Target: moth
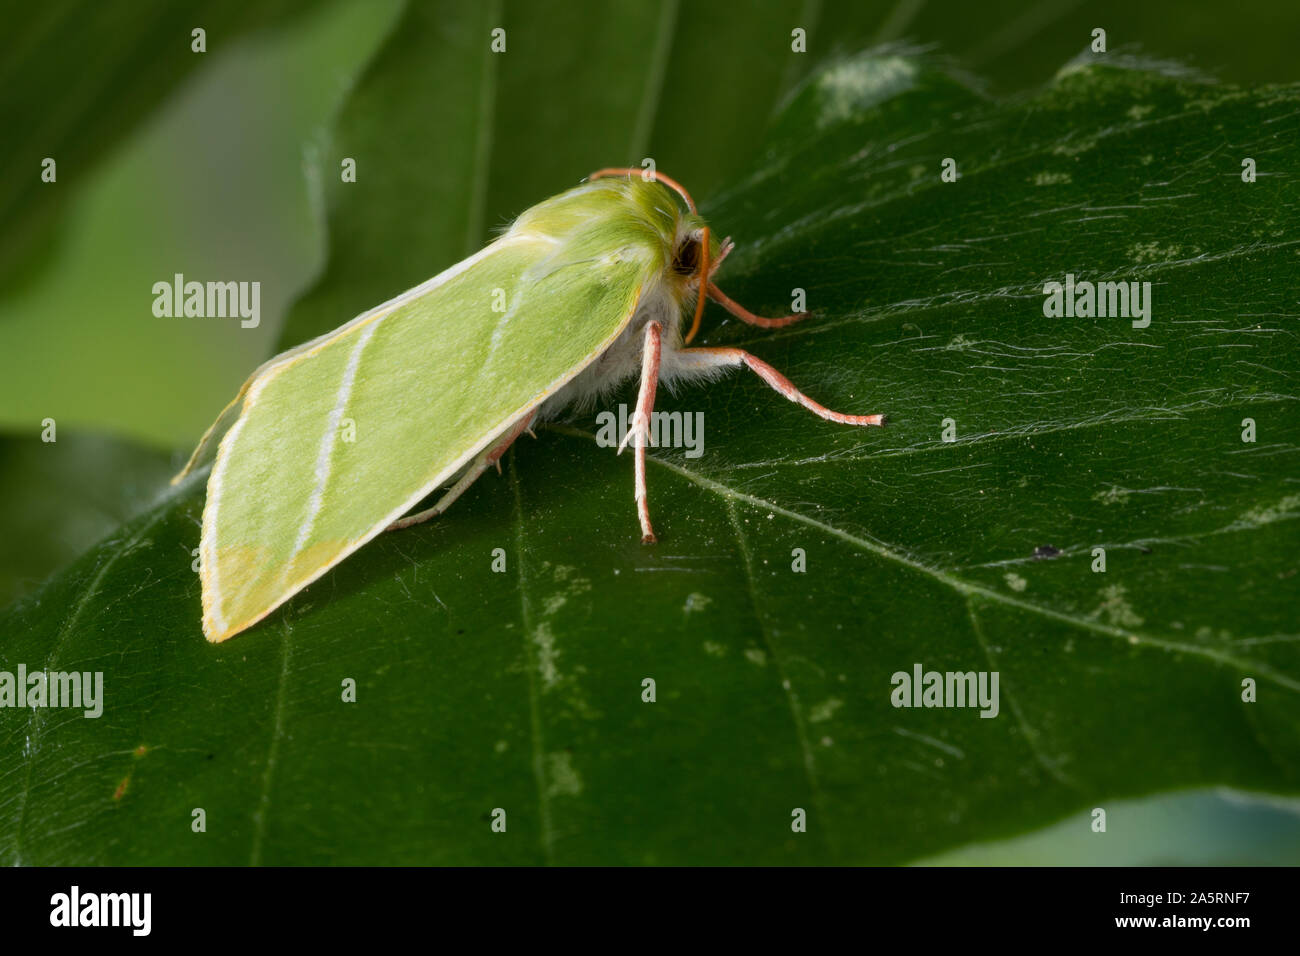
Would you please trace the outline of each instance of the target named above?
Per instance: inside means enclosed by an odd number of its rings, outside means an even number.
[[[658,384],[712,379],[730,368],[748,367],[783,396],[831,422],[860,426],[881,425],[883,415],[845,415],[817,404],[765,361],[739,348],[687,347],[699,330],[706,299],[712,298],[740,321],[765,328],[778,328],[806,317],[807,312],[766,319],[749,312],[722,293],[712,278],[734,245],[715,238],[686,189],[670,177],[637,169],[600,169],[574,188],[530,208],[483,250],[331,332],[272,358],[257,369],[206,433],[174,484],[196,469],[223,431],[207,483],[200,547],[204,635],[215,643],[246,630],[383,531],[410,527],[442,513],[532,425],[573,403],[592,400],[633,376],[641,377],[636,408],[619,449],[634,447],[634,496],[643,542],[655,542],[647,499],[646,446]],[[440,487],[445,492],[430,508],[408,513]],[[346,440],[348,427],[364,435],[364,441]],[[684,333],[688,306],[693,303],[693,318]]]

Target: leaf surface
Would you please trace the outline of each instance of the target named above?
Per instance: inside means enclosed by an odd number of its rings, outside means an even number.
[[[0,710],[0,860],[36,863],[888,863],[1028,831],[1125,797],[1213,785],[1292,795],[1300,788],[1300,661],[1297,657],[1296,315],[1298,89],[1210,87],[1139,71],[1079,65],[1032,99],[987,100],[920,59],[859,56],[815,75],[794,94],[748,173],[702,203],[702,213],[739,244],[717,281],[756,312],[779,313],[801,287],[816,318],[769,333],[708,311],[707,344],[743,344],[834,409],[891,416],[887,429],[854,430],[815,420],[745,374],[664,397],[660,408],[704,415],[704,450],[653,449],[648,483],[660,544],[638,544],[629,459],[597,445],[595,412],[581,413],[515,446],[501,479],[489,475],[439,521],[377,540],[254,630],[215,648],[202,642],[192,557],[203,500],[199,483],[129,525],[0,619],[0,666],[105,672],[105,718],[63,710]],[[919,664],[928,671],[998,671],[1000,712],[989,720],[970,708],[894,708],[892,677]],[[1151,319],[1045,317],[1043,284],[1077,279],[1151,282]],[[397,212],[378,202],[333,225],[377,233]],[[190,832],[193,808],[206,809],[207,833]],[[1257,161],[1258,181],[1242,182],[1242,158]],[[491,832],[493,809],[507,811],[507,833]],[[795,808],[807,811],[807,833],[790,832]],[[956,159],[957,181],[941,181],[943,159]],[[346,679],[357,681],[356,703],[340,700]],[[1244,678],[1256,682],[1257,701],[1242,702]]]

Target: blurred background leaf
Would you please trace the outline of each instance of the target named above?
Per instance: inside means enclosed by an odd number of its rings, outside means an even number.
[[[593,444],[590,415],[549,429],[512,451],[505,481],[485,479],[442,520],[377,540],[253,631],[215,648],[202,643],[192,561],[203,497],[198,480],[118,533],[0,619],[4,665],[108,671],[113,721],[89,722],[63,711],[1,712],[0,851],[9,862],[905,862],[1062,823],[1054,846],[1069,848],[1097,804],[1122,817],[1108,861],[1131,862],[1129,798],[1202,786],[1288,794],[1300,791],[1300,662],[1296,659],[1295,418],[1295,208],[1296,86],[1249,92],[1079,63],[1033,99],[992,101],[913,56],[845,58],[794,91],[750,161],[703,209],[741,243],[724,271],[728,292],[762,312],[786,308],[792,287],[807,288],[817,320],[765,334],[709,313],[707,340],[749,346],[834,408],[891,414],[891,428],[863,433],[817,422],[743,375],[665,399],[664,408],[705,414],[706,456],[657,449],[650,481],[661,546],[638,545],[627,463]],[[339,138],[387,183],[412,157],[462,140],[445,115],[419,138],[396,91],[429,46],[460,48],[448,21],[407,15],[356,92],[372,113],[349,106]],[[1067,273],[1153,282],[1153,325],[1139,332],[1122,319],[1044,319],[1042,283]],[[919,662],[932,670],[1000,670],[1002,716],[890,707],[890,676]],[[417,197],[357,202],[334,197],[331,236],[391,234],[396,281],[412,246],[443,248]],[[334,277],[356,267],[335,249],[327,276],[294,316],[304,330],[352,293]],[[202,841],[178,840],[197,804],[222,823]],[[469,243],[477,192],[463,189],[458,237]],[[490,834],[490,808],[507,807],[513,841]],[[789,833],[791,808],[810,811],[808,835]],[[962,179],[939,183],[941,159],[957,156]],[[1259,160],[1260,182],[1240,181],[1241,155]],[[1258,703],[1240,703],[1244,676],[1259,680]],[[794,547],[808,551],[808,576],[789,571]],[[341,681],[358,680],[358,704],[339,703]],[[1108,548],[1107,574],[1091,573],[1094,546]],[[1241,442],[1243,417],[1259,422],[1259,442]],[[640,702],[644,677],[658,681],[658,703]],[[509,573],[489,571],[494,548],[508,552]],[[943,418],[954,419],[957,441],[940,440]],[[377,116],[389,89],[396,116]]]
[[[1220,866],[1293,864],[1300,859],[1300,808],[1295,800],[1251,797],[1229,791],[1177,792],[1143,799],[1108,803],[1108,839],[1100,839],[1093,830],[1091,813],[1077,813],[1050,827],[1009,840],[975,844],[919,861],[918,865],[959,866]]]
[[[156,30],[177,28],[170,40],[188,59],[207,63],[163,90],[171,95],[126,138],[83,160],[75,150],[66,164],[57,143],[25,143],[22,153],[58,157],[58,182],[39,182],[40,159],[5,183],[42,196],[68,195],[66,219],[44,269],[0,298],[0,429],[34,436],[46,416],[77,430],[97,429],[169,450],[191,443],[224,402],[221,397],[273,348],[283,310],[319,269],[322,256],[318,177],[330,121],[353,78],[392,21],[397,1],[309,6],[294,21],[235,39],[211,28],[207,54],[190,54],[188,16],[180,30],[169,17],[137,21],[144,32],[136,42],[152,47],[164,44]],[[245,330],[236,319],[154,317],[153,285],[180,273],[197,280],[260,280],[264,324]],[[136,100],[113,97],[115,73],[93,74],[103,55],[79,70],[58,61],[72,78],[89,73],[109,98],[104,110],[124,123],[135,120]],[[98,30],[88,41],[115,48],[97,12],[84,28]],[[32,215],[53,216],[58,204],[21,200]],[[85,103],[98,120],[99,99]],[[59,100],[57,83],[45,97]],[[64,112],[79,101],[70,93]],[[18,232],[23,248],[33,240]],[[240,5],[213,4],[224,11]],[[85,18],[70,14],[71,26]]]
[[[170,93],[205,61],[191,50],[191,30],[202,26],[215,47],[222,48],[257,30],[281,24],[320,4],[314,0],[273,0],[249,5],[200,0],[140,0],[100,3],[52,0],[38,5],[14,5],[4,11],[5,28],[0,38],[0,126],[16,134],[0,157],[0,220],[6,227],[0,238],[0,290],[11,283],[29,281],[48,251],[61,215],[65,212],[70,190],[43,187],[37,174],[45,157],[55,157],[64,183],[80,181]]]
[[[175,469],[169,456],[153,449],[96,434],[64,433],[53,444],[13,437],[0,437],[0,598],[1,607],[32,591],[49,575],[85,552],[90,543],[96,542],[157,501]]]

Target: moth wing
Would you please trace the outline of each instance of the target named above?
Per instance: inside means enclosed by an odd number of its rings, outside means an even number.
[[[216,419],[205,432],[182,470],[170,480],[170,485],[177,485],[200,465],[214,442],[220,437],[227,426],[231,423],[232,415],[238,407],[249,390],[265,372],[275,365],[284,363],[296,355],[309,350],[331,336],[343,331],[346,326],[332,332],[294,347],[272,358],[257,368],[241,386],[234,398],[225,406]]]
[[[250,626],[380,532],[454,474],[519,419],[593,362],[627,325],[653,272],[649,256],[619,254],[594,257],[567,252],[552,238],[508,234],[469,259],[323,337],[267,363],[249,386],[240,416],[222,440],[209,478],[200,549],[205,635],[216,643]]]

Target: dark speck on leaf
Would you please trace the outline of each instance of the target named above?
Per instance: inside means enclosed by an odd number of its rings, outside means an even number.
[[[1046,560],[1058,556],[1062,553],[1060,549],[1050,545],[1043,545],[1036,548],[1033,553],[1034,558],[1040,560]]]

